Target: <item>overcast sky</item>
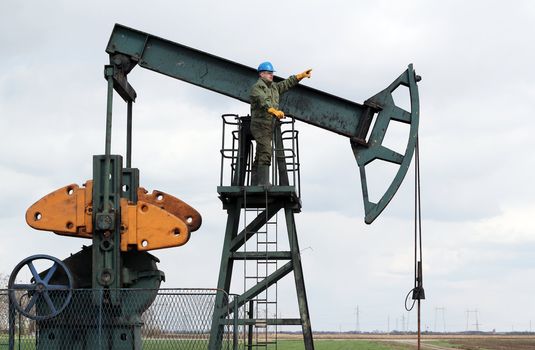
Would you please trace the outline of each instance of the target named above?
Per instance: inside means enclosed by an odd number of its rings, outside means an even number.
[[[115,22],[119,23],[253,67],[265,59],[274,63],[278,75],[289,76],[312,66],[314,76],[303,84],[361,103],[390,84],[411,62],[423,80],[419,83],[421,110],[420,136],[425,289],[427,298],[423,303],[423,327],[434,330],[436,308],[445,307],[446,330],[466,330],[468,310],[478,309],[480,330],[529,330],[531,320],[535,329],[535,250],[534,121],[535,99],[534,66],[535,1],[270,1],[120,2],[26,1],[1,1],[0,6],[0,129],[2,133],[0,140],[0,273],[8,274],[21,259],[40,252],[64,258],[90,242],[30,229],[23,220],[26,208],[43,196],[70,183],[81,184],[92,177],[92,155],[104,153],[106,94],[103,66],[109,60],[104,50]],[[412,288],[413,168],[390,205],[372,225],[365,225],[358,170],[347,139],[299,122],[303,211],[296,216],[313,329],[318,330],[355,330],[355,308],[359,305],[361,330],[401,329],[404,296]],[[202,212],[203,225],[186,246],[154,252],[161,260],[160,268],[168,275],[164,287],[216,287],[226,216],[215,191],[219,181],[221,113],[248,114],[248,105],[137,67],[128,78],[139,94],[134,109],[133,165],[140,169],[142,185],[148,189],[160,189],[184,200]],[[117,96],[114,114],[113,153],[125,154],[125,107]],[[279,286],[279,310],[285,318],[298,316],[291,276]],[[377,192],[388,185],[387,172],[377,170]],[[393,126],[392,143],[403,142]],[[411,329],[415,329],[415,311],[409,316]],[[475,317],[471,313],[468,328],[474,329]],[[435,325],[442,331],[442,314]],[[241,292],[239,282],[233,292]]]

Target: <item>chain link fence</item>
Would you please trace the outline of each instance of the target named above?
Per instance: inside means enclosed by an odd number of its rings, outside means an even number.
[[[130,289],[108,290],[76,289],[72,290],[48,291],[31,295],[25,291],[2,289],[0,293],[0,350],[25,349],[39,350],[66,349],[80,350],[97,349],[156,349],[160,350],[175,349],[189,349],[194,350],[209,349],[210,335],[217,289]],[[236,320],[243,317],[241,308],[237,314],[229,313],[222,334],[217,335],[222,341],[221,349],[238,349],[243,348],[240,335],[244,330],[244,326],[237,326]],[[235,296],[223,292],[225,297],[225,305],[233,304]]]

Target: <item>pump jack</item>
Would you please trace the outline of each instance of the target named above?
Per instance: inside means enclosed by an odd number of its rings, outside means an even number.
[[[48,256],[32,256],[22,261],[12,272],[9,288],[28,291],[34,297],[26,308],[17,303],[14,293],[10,294],[11,300],[20,313],[38,320],[58,316],[64,309],[77,306],[70,304],[70,294],[74,288],[90,288],[101,292],[98,298],[92,297],[92,304],[106,303],[119,308],[128,302],[116,291],[121,288],[158,288],[165,275],[156,268],[157,259],[146,251],[179,246],[187,243],[191,233],[201,226],[201,216],[197,211],[179,199],[161,191],[148,192],[139,185],[139,170],[131,167],[132,106],[137,94],[126,78],[133,68],[139,66],[245,102],[249,104],[249,90],[258,77],[255,69],[136,30],[116,24],[106,48],[111,63],[105,66],[104,75],[108,83],[105,154],[93,156],[93,179],[86,182],[83,187],[72,184],[59,189],[42,198],[28,209],[25,218],[31,227],[67,236],[91,239],[92,245],[62,261]],[[281,109],[288,115],[298,120],[333,132],[348,138],[360,172],[366,223],[371,224],[386,207],[403,181],[412,158],[418,133],[419,103],[417,83],[420,79],[411,65],[385,89],[360,104],[305,86],[300,85],[285,94],[281,102]],[[245,186],[246,157],[242,157],[240,170],[232,180],[231,186],[218,187],[223,206],[229,212],[218,287],[229,292],[233,261],[245,258],[236,251],[242,238],[249,239],[255,229],[237,233],[240,210],[245,206],[241,199],[244,194],[252,196],[250,203],[262,196],[273,199],[269,208],[260,199],[256,205],[264,208],[267,216],[284,209],[291,246],[290,252],[279,252],[277,258],[290,260],[264,283],[273,283],[294,270],[299,302],[300,318],[286,323],[302,325],[306,350],[314,349],[299,250],[293,215],[301,209],[300,199],[288,182],[283,163],[279,168],[279,182],[268,188],[260,186]],[[111,154],[111,127],[114,89],[127,104],[128,117],[126,167],[121,156]],[[393,181],[377,203],[370,201],[365,166],[376,160],[388,161],[399,167]],[[390,121],[410,125],[409,137],[403,155],[382,145]],[[219,349],[221,344],[219,329],[226,309],[232,311],[218,294],[209,349]],[[395,105],[392,92],[399,88],[409,88],[411,109],[407,111]],[[132,336],[120,348],[141,348],[139,325],[125,319],[123,327],[132,327]],[[34,279],[28,284],[17,283],[17,274],[25,265],[30,268]],[[37,272],[32,266],[35,259],[49,259],[55,263],[48,271]],[[47,329],[41,329],[39,349],[54,349],[54,345],[47,340]],[[239,297],[238,307],[264,287],[256,286]],[[119,348],[113,340],[119,337],[116,329],[106,329],[110,348]],[[147,294],[144,308],[136,309],[133,316],[140,316],[153,300],[155,295]],[[64,290],[66,297],[52,300],[47,293],[53,290]],[[89,343],[72,348],[81,349],[95,348]],[[67,320],[63,326],[65,334],[71,332]],[[276,142],[280,143],[280,128],[276,133]],[[241,152],[245,152],[246,140],[242,140]],[[250,225],[263,225],[261,219]],[[34,305],[39,310],[29,313]]]

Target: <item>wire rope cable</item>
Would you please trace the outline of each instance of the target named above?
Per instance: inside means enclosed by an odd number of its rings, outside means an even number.
[[[410,290],[406,296],[404,306],[407,311],[411,311],[414,307],[416,300],[424,299],[423,290],[423,280],[422,267],[423,263],[422,244],[422,234],[421,211],[421,196],[420,173],[419,146],[419,141],[417,136],[415,147],[415,169],[414,214],[414,287]],[[413,303],[409,307],[407,303],[412,292],[413,298]]]

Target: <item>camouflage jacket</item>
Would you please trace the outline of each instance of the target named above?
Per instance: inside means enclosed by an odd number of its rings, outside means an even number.
[[[256,123],[269,124],[273,123],[275,117],[266,111],[271,107],[279,110],[279,105],[280,95],[298,84],[298,81],[294,74],[288,78],[279,82],[270,82],[264,79],[260,78],[257,81],[253,86],[250,94],[252,123]]]

